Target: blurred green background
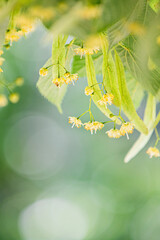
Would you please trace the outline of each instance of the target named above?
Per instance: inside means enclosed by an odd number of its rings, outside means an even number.
[[[63,103],[63,115],[59,114],[56,108],[41,96],[36,87],[36,83],[39,76],[39,70],[51,55],[51,43],[46,41],[46,31],[40,24],[36,31],[13,45],[10,50],[5,51],[4,75],[7,80],[12,82],[18,77],[23,77],[25,81],[24,85],[19,91],[21,99],[17,105],[9,104],[6,108],[0,109],[0,212],[0,240],[7,240],[123,240],[160,240],[160,159],[149,159],[144,150],[153,143],[151,141],[138,156],[128,164],[124,164],[123,160],[125,155],[139,134],[136,132],[131,136],[129,142],[125,137],[118,140],[108,138],[103,131],[93,135],[83,129],[72,128],[68,123],[68,116],[78,116],[88,108],[88,99],[84,94],[84,88],[87,84],[86,79],[81,79],[73,86],[68,86],[68,91]],[[93,106],[96,120],[103,120],[104,116]],[[143,103],[139,111],[143,114]]]

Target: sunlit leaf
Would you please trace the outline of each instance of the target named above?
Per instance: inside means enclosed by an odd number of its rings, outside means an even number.
[[[131,122],[132,120],[135,125],[136,129],[145,134],[148,134],[148,130],[146,126],[142,120],[138,115],[137,113],[134,105],[129,92],[126,83],[126,79],[123,64],[120,58],[116,52],[115,51],[116,65],[117,72],[119,87],[121,95],[122,103],[122,107],[124,112]]]

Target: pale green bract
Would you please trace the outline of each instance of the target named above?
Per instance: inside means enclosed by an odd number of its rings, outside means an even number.
[[[120,125],[121,123],[121,122],[116,115],[115,117],[112,112],[107,108],[103,105],[102,106],[98,104],[98,102],[102,97],[102,95],[99,87],[97,83],[95,70],[93,61],[91,56],[90,55],[86,55],[86,70],[87,74],[88,86],[93,88],[94,92],[92,99],[97,107],[101,110],[100,111],[104,113],[104,115],[105,115],[116,123]]]
[[[155,120],[156,114],[156,102],[155,97],[150,94],[149,94],[145,111],[144,119],[144,123],[148,126],[149,131],[148,135],[141,133],[139,137],[127,154],[125,157],[124,162],[128,162],[133,158],[143,149],[150,139],[151,136],[154,130],[153,125]]]
[[[53,78],[52,68],[50,68],[49,67],[47,76],[40,76],[38,82],[37,81],[37,86],[40,92],[46,99],[57,107],[60,113],[62,113],[62,109],[61,107],[62,101],[65,95],[67,87],[68,86],[64,85],[59,88],[55,86],[52,82]],[[43,67],[46,67],[52,64],[52,59],[50,58]]]

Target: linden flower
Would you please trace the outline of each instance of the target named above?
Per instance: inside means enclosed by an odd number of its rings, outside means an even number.
[[[79,48],[81,47],[74,49],[74,50],[76,54],[81,56],[82,59],[82,56],[86,55],[85,54],[89,55],[93,55],[93,54],[98,52],[99,50],[99,48],[98,47],[90,48]]]
[[[66,73],[64,75],[64,81],[67,85],[73,83],[74,86],[74,81],[75,83],[78,79],[78,74],[74,74]]]
[[[2,67],[1,69],[0,67],[0,73],[4,72],[3,71]]]
[[[16,86],[20,87],[21,86],[24,84],[24,79],[20,77],[16,79],[15,82]]]
[[[63,77],[59,77],[58,79],[58,77],[52,80],[54,81],[52,81],[57,87],[61,87],[61,84],[62,86],[65,82],[65,78]]]
[[[5,107],[8,103],[7,97],[5,95],[1,94],[0,95],[0,107]]]
[[[100,6],[87,6],[85,7],[78,12],[78,13],[81,17],[81,18],[89,20],[90,19],[92,19],[100,17],[100,16],[102,12],[102,10]]]
[[[15,29],[11,29],[13,30],[9,30],[6,34],[5,38],[7,42],[11,42],[12,43],[14,41],[18,41],[20,39],[20,35],[18,33]]]
[[[44,76],[46,76],[48,73],[48,69],[46,68],[41,68],[39,71],[39,75]]]
[[[84,54],[85,56],[85,50],[86,49],[82,48],[78,47],[80,48],[75,48],[74,51],[77,55],[80,55],[81,59]]]
[[[9,98],[10,102],[14,103],[14,104],[18,102],[20,98],[19,94],[17,93],[11,93],[9,96]]]
[[[121,135],[125,136],[124,135],[126,134],[127,135],[127,139],[129,139],[128,133],[131,134],[133,133],[134,126],[135,125],[129,122],[125,122],[127,123],[123,123],[120,129]]]
[[[3,50],[0,50],[0,56],[4,53]]]
[[[88,87],[88,85],[85,89],[85,95],[88,96],[93,94],[94,92],[93,88],[92,87]]]
[[[100,122],[96,121],[95,121],[93,122],[84,123],[85,128],[84,126],[84,128],[88,131],[89,129],[91,132],[92,135],[94,130],[96,134],[97,130],[101,130],[104,126],[104,124]]]
[[[82,124],[81,120],[75,117],[69,117],[69,123],[73,124],[72,125],[72,129],[75,125],[77,128],[80,128]]]
[[[110,130],[106,132],[108,136],[108,137],[113,138],[120,138],[121,136],[121,134],[120,130],[116,129],[110,129]]]
[[[24,15],[17,15],[14,19],[16,26],[21,29],[23,33],[28,33],[34,30],[34,23],[33,19],[23,14]]]
[[[97,102],[101,105],[105,104],[103,105],[105,105],[109,104],[110,106],[113,102],[114,97],[113,94],[109,93],[105,93],[107,94],[104,94],[100,100]]]
[[[160,155],[160,154],[159,150],[155,147],[150,147],[146,152],[150,157],[151,159],[154,155],[154,157],[159,157]]]
[[[41,19],[47,21],[51,20],[55,15],[55,12],[53,8],[49,7],[43,8],[45,7],[39,6],[35,6],[31,8],[30,7],[29,13],[34,17],[40,18]]]

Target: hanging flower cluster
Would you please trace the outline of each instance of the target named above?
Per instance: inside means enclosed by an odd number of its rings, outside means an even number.
[[[84,55],[93,55],[94,53],[98,53],[99,49],[98,47],[92,48],[91,48],[81,47],[83,48],[79,47],[77,48],[75,48],[74,51],[76,54],[76,55],[80,55],[81,59]]]

